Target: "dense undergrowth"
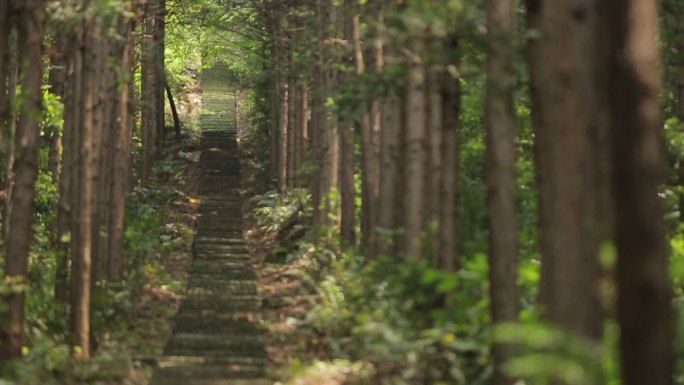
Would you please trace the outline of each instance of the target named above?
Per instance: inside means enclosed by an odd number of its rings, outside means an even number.
[[[359,249],[342,249],[339,244],[325,239],[325,231],[311,227],[311,197],[306,189],[270,190],[273,184],[266,176],[267,145],[259,134],[265,123],[259,102],[259,88],[246,94],[243,105],[241,146],[255,196],[246,208],[253,224],[249,233],[260,270],[267,324],[271,333],[269,356],[276,369],[273,375],[287,385],[330,384],[465,384],[487,384],[492,374],[490,347],[493,339],[518,346],[519,357],[507,364],[508,372],[521,378],[521,384],[547,384],[553,377],[571,385],[596,384],[620,384],[617,352],[618,330],[614,321],[605,321],[603,343],[593,343],[538,320],[537,291],[540,278],[536,226],[536,191],[532,156],[521,157],[518,166],[519,217],[521,258],[518,268],[518,283],[522,290],[520,323],[493,327],[489,310],[489,292],[486,233],[486,215],[484,176],[484,139],[478,112],[483,103],[482,78],[475,78],[464,84],[463,117],[461,221],[461,266],[457,273],[442,272],[424,261],[407,260],[390,255],[368,260]],[[678,224],[678,199],[682,192],[670,187],[662,187],[670,224],[671,271],[680,331],[684,326],[684,230]],[[612,245],[603,245],[600,256],[606,272],[601,288],[606,313],[614,312],[614,283],[612,277],[616,256]],[[522,126],[519,152],[531,152],[532,136],[528,110],[522,105],[517,113]],[[677,130],[668,130],[670,150],[674,154],[682,136]],[[676,342],[679,366],[684,362],[684,342],[680,333]],[[684,385],[684,376],[678,375],[675,383]]]

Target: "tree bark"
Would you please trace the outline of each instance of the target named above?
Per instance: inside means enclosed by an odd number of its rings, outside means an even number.
[[[676,115],[684,131],[684,4],[678,3],[676,11],[676,18],[678,21],[676,26],[677,38],[677,74],[677,106]],[[679,204],[679,213],[680,222],[684,224],[684,159],[679,160],[679,185],[681,189]]]
[[[355,242],[355,217],[356,213],[355,206],[355,183],[354,179],[355,169],[355,134],[357,123],[354,119],[340,117],[340,187],[341,209],[341,236],[344,246],[353,246]],[[358,15],[358,2],[354,0],[345,0],[342,13],[342,27],[344,40],[346,41],[345,54],[343,61],[348,70],[343,74],[345,83],[349,84],[353,82],[355,73],[363,72],[363,59],[355,56],[362,54],[355,47],[359,36]]]
[[[289,90],[288,83],[280,80],[279,110],[278,115],[279,119],[278,130],[278,185],[279,191],[283,192],[287,188],[288,168],[288,161],[287,157],[288,153],[288,125],[289,115],[288,111],[289,101]]]
[[[322,213],[323,223],[327,230],[327,241],[332,241],[333,235],[339,232],[339,201],[334,195],[338,192],[339,158],[339,141],[338,116],[324,104],[324,109],[321,130],[321,150],[322,158],[320,180],[320,190],[322,202]],[[337,84],[339,75],[333,64],[337,58],[334,48],[327,41],[323,46],[323,94],[322,101],[327,101],[329,97],[335,98],[333,91]],[[338,16],[335,7],[330,0],[322,0],[322,12],[320,16],[323,21],[324,39],[337,36],[337,24]]]
[[[7,103],[5,137],[7,145],[7,149],[1,153],[2,168],[4,172],[2,201],[3,216],[2,220],[3,224],[3,236],[7,241],[10,228],[9,220],[11,216],[12,204],[12,196],[14,184],[14,172],[13,168],[15,153],[15,141],[18,118],[16,112],[20,70],[20,55],[19,48],[16,42],[18,38],[17,26],[15,25],[12,31],[14,37],[15,43],[10,46],[9,59],[9,74],[7,90]]]
[[[379,214],[380,156],[380,136],[382,113],[382,100],[378,95],[371,100],[368,113],[363,116],[361,122],[361,147],[362,157],[361,162],[362,182],[362,221],[361,226],[363,237],[363,247],[366,257],[374,258],[377,248],[377,242],[378,236],[376,228],[378,224]],[[371,28],[372,40],[372,46],[370,52],[370,67],[379,75],[384,65],[383,58],[383,44],[380,31],[383,20],[383,1],[379,0],[372,8],[372,21],[378,24]],[[361,39],[359,20],[354,24],[354,44],[356,63],[356,72],[360,75],[365,72]]]
[[[291,188],[295,186],[295,164],[296,142],[296,105],[297,91],[296,82],[294,78],[294,74],[289,74],[288,87],[288,100],[287,111],[288,115],[287,126],[287,186]],[[294,73],[294,61],[291,55],[290,64],[290,70]],[[292,52],[294,49],[292,46]]]
[[[45,3],[41,0],[27,0],[17,5],[18,21],[18,42],[20,49],[20,60],[22,64],[21,85],[23,92],[23,102],[21,106],[16,142],[16,158],[13,165],[15,190],[11,197],[12,209],[9,219],[8,241],[6,245],[6,257],[5,276],[14,284],[21,285],[27,283],[28,267],[28,257],[32,235],[35,188],[38,166],[40,119],[42,108],[42,93],[41,89],[42,71],[42,45],[45,22]],[[0,356],[1,360],[21,357],[24,343],[25,301],[26,293],[24,287],[6,296],[5,302],[9,311],[6,320],[0,327],[0,345],[2,349]]]
[[[426,140],[427,124],[425,88],[426,69],[423,62],[424,44],[422,36],[413,36],[410,45],[413,56],[409,65],[407,80],[406,107],[407,115],[405,170],[404,189],[405,200],[404,204],[405,228],[403,250],[407,256],[419,259],[422,257],[422,240],[424,225],[424,193],[423,184],[425,179],[426,149]]]
[[[541,8],[541,38],[531,70],[539,77],[536,91],[541,99],[541,125],[535,127],[535,135],[540,152],[537,159],[540,197],[540,244],[542,256],[541,269],[540,301],[543,317],[570,332],[596,340],[600,340],[603,319],[597,288],[601,270],[598,260],[598,245],[600,240],[595,231],[600,224],[597,212],[598,192],[595,183],[598,166],[593,155],[597,150],[592,135],[599,125],[598,109],[600,98],[595,86],[597,75],[595,38],[597,31],[596,2],[590,1],[579,4],[570,0],[557,0]]]
[[[618,321],[620,328],[620,348],[622,380],[625,385],[649,384],[658,385],[669,385],[673,383],[673,327],[672,296],[668,271],[668,260],[659,187],[663,180],[664,164],[659,131],[661,126],[659,56],[656,40],[658,33],[658,13],[656,0],[608,0],[606,4],[605,20],[609,33],[607,57],[610,58],[609,104],[612,130],[616,215],[615,239],[618,253],[617,274],[618,293],[617,306]]]
[[[439,237],[440,268],[452,272],[457,270],[459,266],[458,239],[458,221],[459,181],[460,159],[459,155],[460,127],[460,90],[459,79],[452,73],[448,69],[458,65],[458,39],[454,36],[448,36],[447,51],[453,57],[449,57],[447,69],[443,74],[442,98],[442,162],[443,174],[440,189],[440,199],[441,203]]]
[[[168,77],[164,71],[164,76],[163,80],[164,82],[164,86],[172,114],[174,125],[175,140],[180,142],[181,138],[181,126],[179,117],[173,95],[172,90],[168,81]]]
[[[77,112],[80,116],[74,130],[77,151],[74,164],[76,171],[72,186],[71,205],[72,209],[71,252],[72,264],[71,279],[71,337],[73,346],[78,348],[74,356],[79,359],[88,359],[90,355],[90,314],[92,274],[92,259],[93,184],[94,169],[92,152],[93,148],[93,127],[95,116],[95,76],[96,70],[91,51],[92,47],[96,43],[92,35],[92,26],[93,20],[86,20],[82,37],[83,41],[82,68],[82,107]]]
[[[441,194],[433,195],[433,192],[439,192],[443,178],[442,155],[443,116],[442,107],[442,79],[443,65],[439,63],[433,63],[428,70],[426,91],[427,105],[427,155],[428,159],[426,177],[424,189],[426,217],[425,226],[430,255],[426,256],[430,258],[433,266],[439,266],[441,254],[439,248],[439,228],[442,205]],[[441,44],[434,43],[431,47],[431,51],[435,49],[441,50]]]
[[[493,324],[512,322],[518,320],[519,302],[519,290],[516,283],[518,251],[516,207],[516,145],[515,141],[516,119],[514,94],[515,90],[515,39],[516,27],[515,4],[513,0],[487,0],[486,7],[489,44],[487,63],[487,84],[485,113],[487,166],[487,196],[488,206],[490,303]],[[507,376],[503,370],[504,364],[514,357],[515,352],[512,345],[496,343],[491,347],[494,365],[492,385],[513,385],[517,380]]]
[[[131,163],[130,145],[133,125],[132,107],[130,100],[133,79],[126,79],[124,84],[119,87],[118,124],[113,131],[113,141],[114,149],[111,173],[112,173],[111,186],[110,185],[112,201],[110,209],[108,228],[108,245],[109,253],[107,275],[111,281],[121,281],[124,277],[124,230],[126,194],[128,190],[129,171]],[[121,62],[121,66],[127,73],[131,73],[134,66],[133,41],[133,32],[135,28],[135,20],[124,20],[125,29],[124,36],[126,44],[123,48],[123,54]]]

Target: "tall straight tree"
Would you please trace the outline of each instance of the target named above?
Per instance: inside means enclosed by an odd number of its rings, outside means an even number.
[[[439,193],[441,202],[439,235],[440,267],[447,271],[456,271],[458,267],[458,212],[459,160],[460,118],[460,91],[459,78],[454,74],[459,62],[458,58],[459,40],[455,34],[450,34],[445,40],[447,69],[443,72],[442,93],[442,141],[442,179]]]
[[[320,138],[320,153],[321,161],[320,165],[319,188],[321,200],[320,223],[328,227],[328,239],[338,229],[338,209],[335,199],[334,194],[338,187],[339,143],[338,118],[331,108],[326,108],[325,102],[335,96],[334,90],[338,83],[339,74],[335,64],[337,57],[335,48],[337,33],[337,23],[339,15],[331,0],[317,0],[320,8],[319,17],[321,21],[321,28],[319,38],[319,47],[321,47],[322,63],[322,83],[319,91],[324,110],[318,127]]]
[[[354,180],[355,168],[355,137],[358,124],[357,120],[349,117],[340,121],[340,189],[341,211],[341,238],[346,245],[354,245],[355,239],[355,197],[356,193]],[[342,25],[343,34],[346,44],[344,63],[348,70],[343,74],[346,85],[352,83],[359,63],[363,63],[363,58],[357,59],[356,54],[361,52],[355,49],[355,38],[358,34],[358,20],[359,14],[358,1],[352,0],[344,0],[342,12]]]
[[[615,238],[618,253],[617,270],[618,297],[617,302],[618,321],[620,328],[620,348],[622,380],[625,385],[649,384],[658,385],[673,385],[673,318],[663,215],[658,189],[663,180],[663,158],[659,131],[661,126],[659,56],[656,40],[658,33],[658,6],[655,0],[610,0],[606,2],[603,21],[608,29],[609,85],[609,105],[613,143],[614,162]]]
[[[373,257],[377,249],[377,227],[379,218],[380,154],[380,137],[382,113],[382,98],[378,95],[374,95],[369,107],[361,122],[361,140],[362,214],[361,223],[363,247],[367,256]],[[370,26],[371,42],[368,57],[370,71],[374,71],[377,77],[384,67],[383,53],[383,41],[380,35],[383,21],[384,0],[379,0],[368,5],[370,13]],[[355,28],[354,43],[356,66],[356,72],[360,75],[364,74],[365,69],[360,27]]]
[[[535,119],[535,139],[539,152],[535,158],[539,182],[541,270],[540,301],[543,316],[549,321],[573,333],[595,339],[600,339],[602,328],[602,310],[596,289],[601,270],[598,260],[598,244],[600,239],[596,232],[599,222],[597,207],[599,194],[595,182],[598,168],[593,155],[598,151],[593,135],[600,121],[598,114],[600,97],[595,84],[597,79],[596,64],[597,0],[578,2],[572,0],[554,0],[543,3],[541,9],[531,7],[530,10],[540,11],[541,40],[531,53],[536,56],[532,61],[533,85],[533,104],[536,97],[543,101],[538,106],[541,119]]]
[[[516,181],[516,146],[515,139],[516,117],[514,101],[515,73],[514,67],[516,20],[514,0],[486,0],[487,27],[489,42],[487,65],[487,88],[485,114],[486,136],[488,222],[489,226],[489,272],[492,322],[496,324],[517,321],[519,308],[519,291],[516,283],[517,275],[517,258]],[[492,349],[494,368],[492,384],[497,385],[513,384],[516,380],[505,375],[502,368],[506,361],[512,358],[514,353],[511,345],[495,343]]]
[[[42,48],[45,19],[45,3],[41,0],[27,0],[21,3],[11,2],[17,17],[18,43],[20,48],[21,78],[20,82],[23,93],[16,139],[16,154],[13,165],[14,177],[14,193],[11,197],[12,210],[10,214],[6,252],[5,280],[16,286],[17,290],[5,297],[8,313],[0,327],[0,359],[20,358],[24,344],[25,290],[20,285],[26,283],[28,272],[28,257],[32,235],[32,223],[34,207],[35,185],[38,170],[39,130],[40,119],[42,112]]]
[[[426,153],[426,142],[427,118],[425,85],[426,81],[426,70],[424,60],[425,43],[423,34],[411,35],[409,47],[412,51],[409,67],[407,74],[406,99],[407,124],[405,137],[406,147],[404,185],[405,197],[404,208],[405,232],[403,249],[407,255],[416,258],[422,258],[422,234],[424,227],[424,189]]]
[[[676,65],[677,71],[677,108],[676,115],[680,123],[684,125],[684,4],[680,2],[675,2],[675,8],[674,12],[677,23],[675,27],[676,31],[676,49],[678,61]],[[684,158],[679,163],[679,184],[680,188],[684,189]],[[679,208],[680,218],[680,222],[684,223],[684,190],[680,196]]]

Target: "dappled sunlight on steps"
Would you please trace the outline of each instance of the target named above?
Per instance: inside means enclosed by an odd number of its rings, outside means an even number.
[[[202,137],[200,163],[201,168],[199,220],[193,248],[194,258],[190,271],[186,296],[176,317],[174,332],[158,362],[158,366],[149,385],[269,385],[273,383],[265,378],[266,352],[264,346],[265,332],[259,323],[261,318],[261,303],[255,273],[242,232],[242,198],[239,191],[239,164],[235,134],[234,101],[226,71],[219,67],[206,71],[202,79],[203,89]]]

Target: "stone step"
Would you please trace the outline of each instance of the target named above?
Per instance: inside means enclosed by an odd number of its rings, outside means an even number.
[[[188,279],[188,287],[193,287],[206,288],[214,290],[221,287],[226,287],[230,286],[241,287],[256,286],[256,282],[255,277],[256,275],[253,271],[250,273],[232,274],[232,277],[225,274],[203,274],[196,272]],[[238,275],[243,275],[243,278],[239,278]]]
[[[224,69],[209,69],[202,74],[203,97],[200,121],[202,128],[199,163],[199,201],[197,231],[193,245],[193,260],[190,267],[186,293],[175,320],[174,331],[149,385],[272,385],[272,381],[266,380],[265,369],[267,358],[264,342],[266,330],[260,324],[262,303],[251,258],[243,233],[243,206],[246,200],[241,193],[240,163],[235,128],[235,117],[231,110],[235,105],[234,93],[227,87],[228,72]]]
[[[264,343],[262,334],[230,334],[228,335],[220,334],[180,333],[176,333],[172,337],[169,344],[165,350],[165,355],[189,355],[184,352],[198,352],[197,355],[208,356],[228,356],[228,354],[221,355],[220,353],[230,353],[230,356],[239,357],[265,357],[265,352]]]

